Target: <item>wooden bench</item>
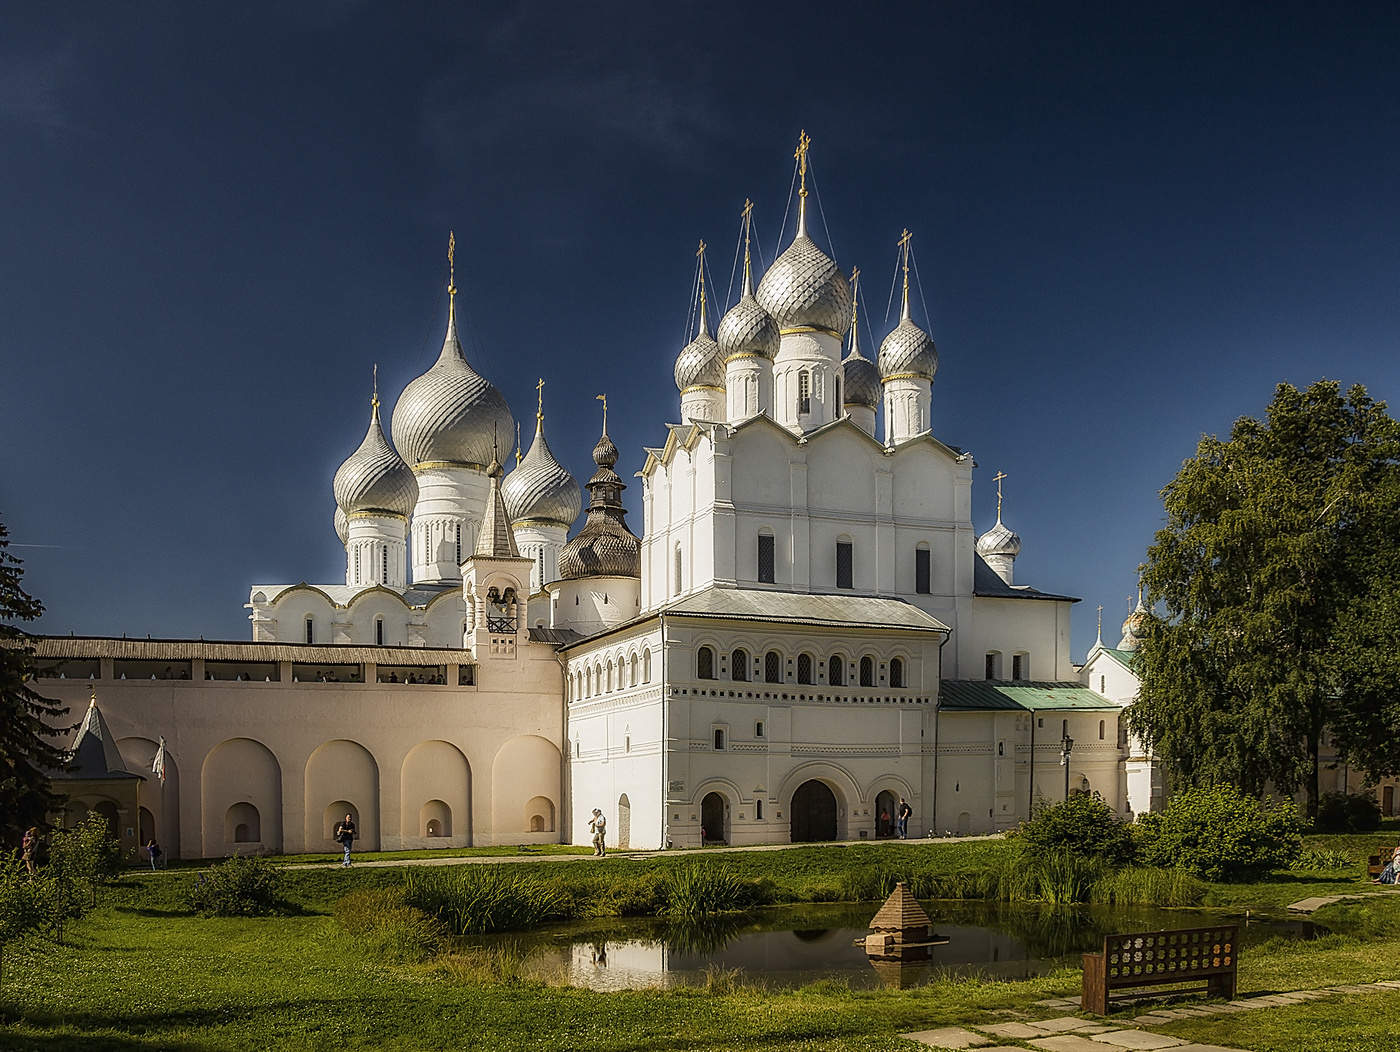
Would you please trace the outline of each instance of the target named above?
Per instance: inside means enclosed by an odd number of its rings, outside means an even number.
[[[1188,983],[1199,984],[1200,989],[1185,992],[1203,992],[1213,997],[1234,998],[1236,992],[1238,947],[1238,927],[1233,925],[1220,925],[1204,928],[1105,935],[1102,953],[1083,955],[1082,1009],[1100,1015],[1107,1015],[1113,991]]]
[[[1370,856],[1368,860],[1367,877],[1372,880],[1378,878],[1385,867],[1392,857],[1397,848],[1393,845],[1387,846],[1382,844],[1378,853]]]

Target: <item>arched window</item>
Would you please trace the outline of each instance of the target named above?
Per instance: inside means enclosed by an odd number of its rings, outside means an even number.
[[[798,386],[797,409],[798,413],[809,413],[811,409],[811,376],[809,372],[804,370],[798,375]]]
[[[775,537],[771,531],[763,530],[757,535],[757,580],[762,583],[775,583]]]
[[[678,544],[674,550],[673,565],[673,594],[678,595],[682,592],[682,583],[683,561],[682,550]]]
[[[384,626],[383,617],[376,618],[375,624],[376,634],[376,644],[380,646],[384,646]]]
[[[720,728],[716,728],[713,732],[714,749],[718,751],[724,750],[725,746],[725,734],[724,730]]]
[[[461,530],[461,526],[459,522],[455,527],[455,540],[456,562],[459,567],[462,561]]]
[[[915,592],[919,594],[929,594],[931,590],[931,551],[927,542],[919,542],[915,552],[916,561],[915,572]]]
[[[811,655],[806,653],[801,653],[797,660],[797,683],[809,685],[813,683],[813,660]]]
[[[890,680],[890,686],[894,688],[902,688],[906,686],[905,682],[904,665],[903,659],[896,657],[891,659],[889,668]]]
[[[585,683],[585,697],[591,696],[593,688],[592,674],[591,669],[585,669],[584,673]]]
[[[696,669],[697,679],[713,680],[715,676],[714,664],[715,660],[715,653],[712,647],[702,646],[697,650]]]
[[[604,683],[603,668],[601,663],[596,663],[594,667],[594,690],[595,694],[600,694],[604,692]]]
[[[629,666],[629,679],[628,686],[633,687],[637,686],[638,680],[638,656],[634,653],[630,655]]]
[[[990,681],[1000,679],[1001,673],[1001,656],[1000,652],[987,652],[985,656],[985,679]]]
[[[1024,654],[1014,654],[1012,661],[1012,680],[1024,680],[1028,678],[1028,666],[1029,664],[1028,655]]]
[[[746,650],[739,648],[732,651],[730,663],[731,679],[735,681],[748,681],[749,677],[748,661],[749,657]]]
[[[837,540],[835,552],[835,567],[836,587],[849,589],[853,587],[853,543],[848,539]]]
[[[861,658],[859,667],[860,685],[868,687],[874,685],[875,673],[875,663],[873,657],[866,655]]]
[[[651,667],[651,650],[644,650],[642,659],[643,665],[643,683],[649,684],[652,678]]]
[[[361,582],[362,578],[361,573],[361,546],[356,545],[354,552],[354,577],[357,584]]]
[[[615,689],[614,684],[614,666],[611,658],[606,667],[606,691],[611,692]]]
[[[389,563],[389,554],[388,547],[386,544],[381,550],[381,568],[382,572],[381,583],[388,585]]]
[[[770,651],[765,654],[764,665],[764,680],[768,683],[782,683],[782,658],[778,651]]]
[[[832,655],[828,662],[828,684],[833,686],[838,685],[844,685],[845,680],[844,671],[844,658],[840,655]]]
[[[1099,740],[1105,740],[1106,721],[1101,719],[1099,722],[1098,734]]]
[[[311,617],[305,617],[305,641],[308,645],[314,642],[314,619]]]

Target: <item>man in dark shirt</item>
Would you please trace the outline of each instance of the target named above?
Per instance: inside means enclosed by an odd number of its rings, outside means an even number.
[[[912,815],[912,808],[902,796],[899,801],[897,812],[898,824],[898,839],[907,839],[908,824],[909,820]]]
[[[356,834],[356,827],[351,814],[347,813],[344,819],[337,826],[334,833],[334,840],[342,845],[344,853],[342,866],[347,867],[351,865],[351,850]]]

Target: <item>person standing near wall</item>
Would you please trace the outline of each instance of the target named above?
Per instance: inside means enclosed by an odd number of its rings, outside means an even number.
[[[343,846],[344,856],[342,866],[347,867],[351,865],[351,852],[354,839],[356,835],[356,827],[351,814],[347,813],[343,821],[338,824],[334,833],[334,839]]]
[[[898,825],[898,839],[907,839],[908,827],[909,820],[912,815],[912,808],[905,799],[901,795],[897,809]]]
[[[593,817],[589,824],[595,856],[600,857],[605,856],[605,833],[606,821],[600,809],[596,808],[592,811]]]

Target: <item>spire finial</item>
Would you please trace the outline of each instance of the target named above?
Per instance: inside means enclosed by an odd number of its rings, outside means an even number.
[[[602,434],[607,436],[607,396],[604,392],[595,396],[595,399],[603,402],[603,419]]]
[[[903,278],[902,320],[910,319],[909,276],[910,245],[912,238],[912,234],[906,227],[903,231],[898,243],[900,248],[902,260]]]
[[[449,284],[448,288],[450,300],[450,317],[455,318],[455,297],[457,290],[455,284],[455,232],[450,229],[447,257],[449,264]]]
[[[1140,579],[1138,586],[1137,609],[1143,609],[1143,586]]]
[[[997,523],[1001,524],[1003,496],[1001,483],[1005,479],[1009,477],[1006,473],[1000,471],[993,477],[997,484],[997,497],[998,501],[997,508]]]
[[[517,419],[516,423],[516,446],[515,457],[517,468],[522,460],[522,453],[520,439],[520,423]]]
[[[850,280],[851,284],[852,306],[850,336],[850,346],[852,353],[859,353],[858,342],[858,317],[859,283],[860,271],[858,267],[853,267]]]
[[[1097,605],[1097,618],[1096,645],[1102,646],[1102,622],[1103,604]]]
[[[741,215],[743,220],[744,240],[744,276],[743,295],[752,295],[751,263],[750,246],[751,220],[753,204],[747,197]]]
[[[700,316],[698,333],[708,333],[707,325],[706,304],[705,269],[705,254],[707,246],[702,238],[699,242],[696,254],[699,272],[699,312]]]
[[[806,232],[806,201],[808,192],[806,186],[806,177],[808,166],[808,157],[811,141],[804,128],[800,133],[797,148],[794,155],[798,163],[800,179],[799,196],[799,207],[797,236],[804,236]]]
[[[377,362],[373,364],[373,377],[372,398],[371,403],[373,411],[377,415],[380,406],[380,402],[378,398],[377,387]]]
[[[95,685],[90,685],[90,707],[96,706],[96,690]]]
[[[537,392],[537,421],[541,423],[543,419],[542,398],[542,392],[545,382],[543,378],[539,378],[536,386]]]

